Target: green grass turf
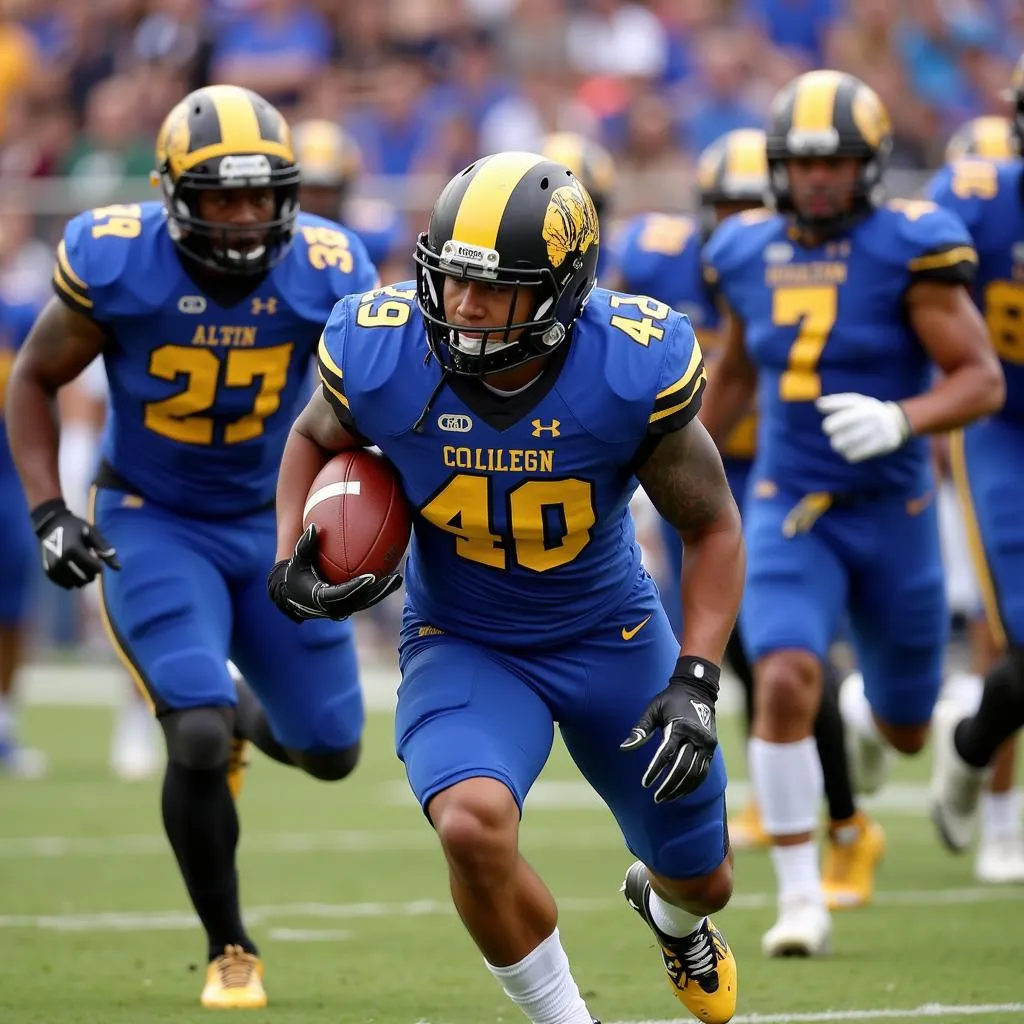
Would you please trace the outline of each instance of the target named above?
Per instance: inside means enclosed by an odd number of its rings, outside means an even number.
[[[364,761],[354,777],[338,785],[321,784],[255,756],[242,799],[241,878],[253,932],[265,957],[271,1009],[243,1015],[254,1024],[342,1024],[373,1021],[389,1024],[487,1024],[525,1019],[504,998],[448,905],[446,874],[431,831],[405,792],[401,767],[393,754],[390,717],[377,713],[369,719]],[[204,945],[160,830],[158,783],[113,782],[106,769],[109,710],[37,707],[26,712],[25,738],[51,754],[51,776],[40,782],[0,781],[0,1020],[6,1024],[181,1024],[212,1019],[198,1005]],[[763,960],[759,937],[773,921],[772,877],[765,853],[738,853],[736,904],[716,917],[737,953],[741,1015],[1020,1002],[1024,988],[1024,889],[984,890],[971,880],[969,859],[954,859],[939,848],[922,808],[918,813],[882,814],[891,848],[879,880],[881,896],[875,907],[835,915],[834,957],[814,962]],[[617,893],[630,859],[607,812],[591,803],[563,749],[557,746],[542,781],[571,783],[563,790],[542,787],[541,795],[563,798],[559,807],[527,804],[523,848],[563,905],[560,928],[578,980],[592,1010],[607,1022],[684,1017],[665,985],[653,939]],[[736,779],[745,774],[736,721],[721,726]],[[1023,1013],[980,1016],[953,1014],[924,1018],[945,1023],[1024,1020]],[[901,781],[925,779],[928,756],[899,770]],[[73,837],[43,844],[32,837]]]

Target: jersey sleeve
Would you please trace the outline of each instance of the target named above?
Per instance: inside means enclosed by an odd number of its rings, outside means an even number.
[[[978,259],[970,233],[963,220],[956,213],[944,208],[929,200],[892,200],[888,206],[897,213],[897,243],[893,248],[893,255],[898,254],[911,285],[919,281],[932,281],[946,284],[970,286],[973,282],[977,271]]]
[[[111,319],[121,312],[120,306],[129,300],[130,288],[116,288],[137,265],[132,257],[133,243],[143,233],[143,222],[135,207],[109,207],[83,213],[70,220],[57,247],[52,283],[57,296],[74,311],[98,321]]]
[[[666,260],[681,255],[696,231],[696,223],[689,218],[659,214],[647,214],[633,219],[626,225],[613,251],[614,267],[624,282],[624,290],[636,293],[657,296],[666,290]]]
[[[317,370],[324,396],[334,411],[340,423],[348,430],[359,432],[352,414],[346,390],[343,368],[345,361],[345,345],[348,334],[349,320],[356,306],[350,301],[340,301],[333,310],[325,326],[318,345],[317,356]]]
[[[665,353],[647,426],[647,435],[662,436],[680,429],[696,416],[701,406],[702,395],[707,382],[707,375],[701,349],[687,317],[673,313],[674,324],[667,336]]]
[[[350,294],[361,294],[378,286],[378,273],[362,242],[355,233],[324,219],[303,215],[298,230],[294,267],[296,272],[290,281],[294,299],[303,317],[311,321],[322,323],[328,319],[336,302]]]

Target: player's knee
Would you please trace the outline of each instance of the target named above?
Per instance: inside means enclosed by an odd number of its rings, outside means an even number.
[[[491,779],[472,779],[458,784],[433,799],[428,810],[449,864],[464,883],[473,887],[485,888],[503,880],[514,867],[518,829],[518,808],[512,795],[503,784]]]
[[[811,653],[800,651],[783,651],[766,656],[758,662],[755,678],[755,706],[757,715],[767,717],[774,721],[784,721],[789,723],[804,722],[811,727],[816,713],[821,677],[820,663]]]
[[[206,707],[170,711],[161,716],[159,720],[165,735],[169,761],[184,767],[196,771],[216,770],[226,765],[229,757],[233,730],[233,709],[225,707],[221,708]]]
[[[879,722],[878,727],[883,736],[896,751],[902,754],[912,756],[918,754],[925,746],[929,730],[929,723],[906,726],[902,725],[898,726]]]
[[[358,741],[350,746],[336,750],[324,752],[288,751],[293,763],[307,774],[321,781],[333,782],[342,780],[352,772],[358,763],[361,752],[361,745]]]

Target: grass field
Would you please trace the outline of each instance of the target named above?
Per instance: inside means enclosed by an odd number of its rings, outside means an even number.
[[[265,957],[271,1009],[247,1014],[246,1020],[279,1024],[491,1024],[523,1020],[489,976],[448,904],[445,872],[431,832],[407,794],[401,768],[392,751],[390,715],[377,712],[369,720],[365,760],[354,778],[335,786],[317,783],[256,756],[242,800],[241,870],[249,923]],[[52,774],[41,782],[0,781],[0,1021],[4,1024],[183,1024],[211,1019],[198,1005],[204,946],[160,830],[157,783],[118,784],[105,769],[109,708],[31,707],[25,717],[25,738],[51,752]],[[1024,888],[996,890],[974,884],[968,859],[953,859],[937,846],[923,808],[927,757],[904,768],[879,813],[887,828],[889,847],[876,906],[835,916],[834,957],[823,962],[765,961],[758,950],[761,934],[774,920],[770,864],[763,853],[738,853],[735,903],[717,918],[737,954],[740,982],[739,1022],[918,1020],[944,1023],[1024,1021]],[[530,804],[524,825],[524,850],[560,899],[562,937],[591,1008],[604,1022],[677,1021],[684,1014],[665,986],[653,940],[616,891],[630,860],[606,811],[595,804],[558,747]],[[743,774],[735,721],[721,725],[736,778]]]

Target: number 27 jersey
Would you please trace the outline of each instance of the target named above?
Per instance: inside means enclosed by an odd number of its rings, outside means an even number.
[[[511,649],[555,646],[598,628],[633,591],[641,560],[628,505],[637,483],[634,473],[656,436],[681,428],[697,413],[706,378],[701,353],[688,320],[657,301],[595,289],[568,342],[557,351],[539,380],[520,395],[498,399],[477,381],[448,376],[417,431],[413,429],[441,379],[436,361],[425,362],[426,337],[410,284],[345,299],[338,304],[325,329],[318,360],[325,393],[342,422],[381,448],[398,470],[405,493],[416,510],[413,543],[406,569],[407,597],[416,614],[439,629],[487,644]]]
[[[103,355],[110,387],[110,409],[101,449],[104,464],[99,478],[170,509],[195,516],[232,517],[272,504],[278,466],[290,425],[310,391],[310,366],[323,325],[339,297],[374,286],[377,274],[361,243],[335,223],[300,213],[295,240],[283,259],[233,305],[221,305],[187,274],[169,233],[161,203],[101,207],[70,220],[58,249],[53,281],[56,293],[70,308],[104,326],[110,340]]]

